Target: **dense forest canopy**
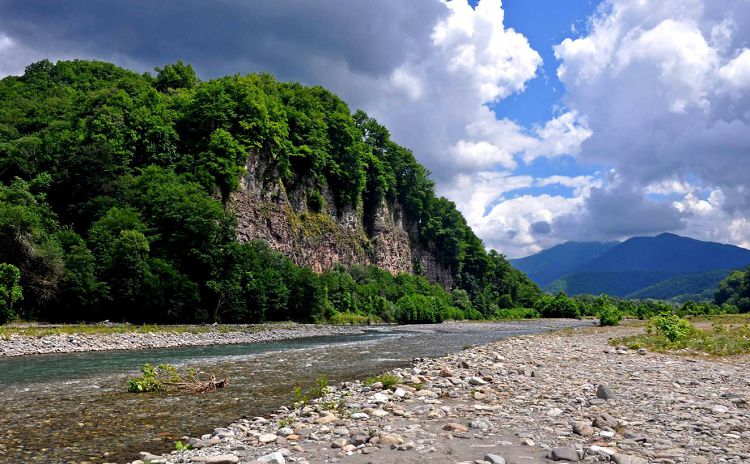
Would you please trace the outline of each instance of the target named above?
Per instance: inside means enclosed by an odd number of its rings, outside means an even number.
[[[14,317],[62,321],[117,320],[171,322],[293,320],[368,318],[408,322],[438,321],[445,318],[486,317],[508,308],[532,306],[542,294],[538,287],[494,251],[488,253],[451,201],[436,196],[433,181],[409,150],[392,142],[388,130],[362,111],[352,113],[344,102],[323,88],[278,82],[268,74],[237,75],[201,82],[191,67],[180,62],[156,69],[156,75],[134,73],[108,63],[78,60],[53,63],[46,60],[29,65],[24,75],[0,80],[0,263],[8,264],[7,279],[17,298],[3,298],[0,321]],[[319,211],[326,200],[320,191],[330,191],[337,209],[347,206],[367,210],[383,201],[399,202],[417,231],[417,238],[453,275],[456,288],[446,290],[415,274],[394,276],[375,268],[338,268],[319,275],[298,266],[261,243],[237,243],[234,219],[224,204],[243,176],[248,156],[266,159],[286,189],[305,184],[319,194],[308,196],[308,208]]]

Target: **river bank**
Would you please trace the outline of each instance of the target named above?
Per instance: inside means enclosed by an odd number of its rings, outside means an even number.
[[[281,323],[247,325],[181,326],[172,328],[168,326],[157,326],[152,330],[142,331],[139,326],[131,326],[132,330],[121,330],[122,326],[112,326],[112,333],[56,333],[40,336],[34,336],[19,334],[11,334],[4,338],[0,338],[0,358],[40,354],[165,348],[191,346],[223,345],[255,343],[323,336],[362,334],[364,326],[350,326],[303,324],[290,323]]]
[[[630,334],[640,329],[622,327],[586,329],[510,338],[439,358],[415,361],[412,367],[391,370],[401,383],[389,389],[357,382],[344,383],[326,396],[302,408],[284,408],[269,416],[241,420],[207,435],[187,440],[195,449],[157,457],[143,455],[154,462],[181,463],[363,463],[543,463],[549,459],[627,464],[664,463],[737,463],[750,461],[750,360],[747,356],[720,361],[614,348],[608,345],[609,339]]]

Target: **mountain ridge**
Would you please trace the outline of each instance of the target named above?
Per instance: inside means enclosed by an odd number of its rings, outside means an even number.
[[[592,250],[596,250],[596,244],[601,246],[602,252],[583,262],[568,263],[567,270],[558,266],[558,277],[550,282],[533,269],[529,270],[529,263],[535,264],[538,268],[555,264],[554,260],[544,262],[554,248],[511,262],[522,270],[526,270],[530,277],[550,292],[563,291],[571,295],[584,293],[597,294],[605,293],[622,297],[656,297],[668,299],[678,298],[682,295],[707,295],[715,285],[715,281],[730,270],[743,268],[750,264],[750,250],[734,245],[700,240],[671,233],[664,233],[654,236],[643,236],[633,237],[612,246],[605,247],[603,242],[584,242]],[[567,242],[558,246],[570,248],[576,242]]]

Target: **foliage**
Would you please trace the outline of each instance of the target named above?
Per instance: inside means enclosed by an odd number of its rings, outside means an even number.
[[[566,318],[577,318],[580,314],[578,306],[575,300],[570,298],[562,292],[559,292],[556,296],[546,295],[539,299],[536,303],[534,307],[543,317]]]
[[[389,389],[395,385],[401,383],[401,379],[397,376],[393,374],[384,374],[379,376],[367,378],[364,382],[365,385],[371,385],[377,383],[381,383],[384,389]]]
[[[750,268],[745,271],[735,271],[720,282],[714,297],[714,301],[718,306],[729,305],[735,308],[742,313],[750,312]]]
[[[512,320],[517,319],[532,319],[541,317],[541,313],[533,308],[511,308],[507,309],[500,309],[496,310],[493,316],[493,319],[497,319],[504,320],[508,319]]]
[[[6,263],[0,263],[0,324],[12,319],[15,317],[14,304],[23,298],[22,288],[19,284],[20,280],[20,272],[17,267]]]
[[[648,334],[656,334],[664,336],[669,342],[673,343],[685,339],[693,333],[695,329],[689,321],[675,314],[661,314],[650,319],[647,328]]]
[[[738,320],[730,320],[727,325],[715,321],[711,329],[691,329],[688,334],[674,341],[669,340],[663,335],[656,333],[650,333],[612,340],[612,344],[623,344],[631,348],[645,348],[655,351],[670,351],[679,350],[685,353],[707,354],[717,356],[729,356],[750,353],[750,325],[745,314]],[[717,316],[709,316],[708,320],[717,320]]]
[[[620,310],[615,305],[611,304],[605,304],[599,311],[598,315],[601,326],[618,326],[622,318],[622,314]]]
[[[175,366],[168,364],[161,364],[155,367],[147,362],[141,369],[142,376],[128,380],[128,391],[132,393],[138,393],[168,391],[175,385],[183,383],[190,383],[197,381],[197,372],[193,369],[189,369],[182,375]]]
[[[542,291],[497,252],[488,253],[451,201],[438,197],[428,172],[405,147],[393,143],[386,128],[360,110],[353,114],[343,101],[323,88],[278,82],[267,74],[225,77],[201,82],[190,65],[179,62],[156,68],[156,76],[136,74],[108,63],[79,60],[52,63],[46,60],[30,64],[22,77],[9,76],[0,81],[0,254],[0,260],[18,268],[25,299],[17,300],[13,310],[22,318],[69,322],[103,320],[146,322],[257,322],[265,320],[422,322],[491,317],[499,310],[533,306]],[[230,195],[237,188],[250,158],[263,164],[269,180],[305,199],[310,211],[333,215],[361,210],[365,231],[373,226],[376,211],[384,202],[403,209],[405,228],[414,231],[414,238],[451,272],[456,288],[451,292],[429,283],[424,277],[391,274],[372,268],[337,269],[320,276],[257,244],[238,244],[233,216],[225,208]],[[418,259],[414,269],[425,267]]]
[[[308,391],[304,392],[301,386],[295,386],[293,392],[295,399],[295,403],[301,405],[305,405],[309,404],[310,400],[323,397],[329,392],[329,380],[327,376],[321,375],[315,379],[314,384]]]

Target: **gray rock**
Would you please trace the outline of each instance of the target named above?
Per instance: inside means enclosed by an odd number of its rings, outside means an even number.
[[[331,447],[335,449],[338,448],[342,448],[346,446],[350,442],[346,439],[342,438],[334,440],[333,440],[331,444]]]
[[[597,389],[596,396],[601,399],[605,400],[614,399],[615,397],[614,393],[605,385],[599,385]]]
[[[483,460],[488,462],[492,464],[505,464],[506,462],[504,458],[500,456],[492,454],[489,454],[485,455]]]
[[[550,451],[547,457],[554,461],[558,461],[579,462],[580,458],[575,448],[567,447],[562,448],[555,448]]]
[[[206,457],[205,464],[236,464],[240,462],[238,456],[231,454],[224,454],[226,455],[210,456]]]
[[[578,435],[586,437],[592,436],[594,433],[594,429],[588,422],[573,422],[573,432]]]
[[[257,461],[270,463],[273,464],[286,464],[286,461],[284,457],[279,451],[272,453],[257,458]]]
[[[634,456],[621,454],[616,454],[611,457],[611,460],[617,464],[648,464],[648,460],[646,459]]]

